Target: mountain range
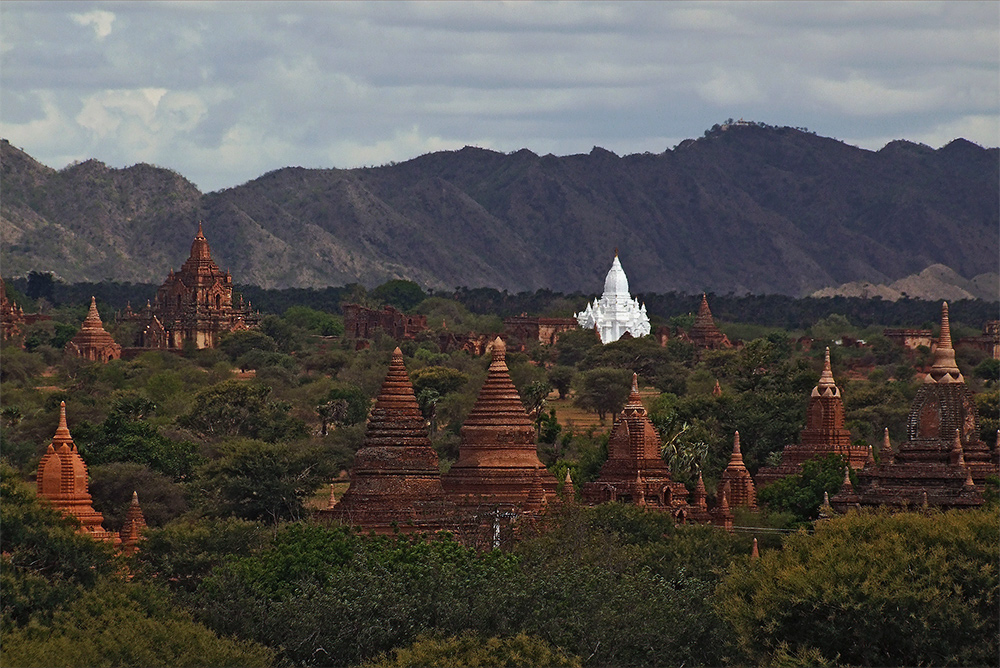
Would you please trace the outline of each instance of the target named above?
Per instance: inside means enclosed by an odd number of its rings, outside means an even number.
[[[217,262],[240,283],[272,288],[378,283],[401,277],[435,289],[484,286],[517,291],[545,288],[566,292],[598,293],[617,248],[634,292],[700,292],[804,295],[843,284],[889,284],[939,264],[963,281],[989,285],[1000,255],[1000,150],[957,139],[939,149],[899,140],[873,152],[798,129],[752,124],[721,125],[663,152],[619,156],[596,146],[588,155],[539,156],[526,149],[507,154],[473,147],[424,155],[399,164],[357,169],[282,168],[234,188],[204,194],[180,174],[144,163],[118,170],[92,159],[54,171],[4,140],[0,148],[0,259],[5,277],[50,270],[67,282],[108,280],[157,283],[184,262],[200,219]]]

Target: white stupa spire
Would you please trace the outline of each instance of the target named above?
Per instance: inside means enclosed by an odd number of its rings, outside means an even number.
[[[628,280],[616,252],[611,268],[606,276],[603,295],[588,305],[585,310],[575,315],[581,328],[590,329],[596,328],[603,344],[619,340],[627,331],[633,337],[646,336],[650,331],[650,326],[644,303],[640,305],[636,299],[630,297]]]

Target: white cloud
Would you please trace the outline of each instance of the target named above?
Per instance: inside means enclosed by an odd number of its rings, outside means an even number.
[[[112,33],[112,25],[116,18],[114,13],[104,10],[92,10],[85,13],[75,13],[70,15],[70,18],[79,25],[86,27],[91,26],[98,41],[102,41]]]
[[[1000,103],[1000,3],[956,2],[881,3],[693,2],[665,3],[570,2],[420,3],[121,3],[81,12],[78,3],[0,3],[0,133],[41,161],[57,167],[66,156],[96,157],[119,167],[145,159],[177,170],[207,190],[233,185],[286,165],[347,167],[410,158],[427,151],[475,144],[507,151],[526,147],[538,153],[586,152],[595,144],[620,153],[660,151],[729,117],[808,127],[827,136],[856,138],[864,146],[900,138],[940,145],[955,135],[995,147]]]

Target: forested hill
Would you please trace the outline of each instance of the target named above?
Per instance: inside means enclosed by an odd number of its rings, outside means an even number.
[[[406,278],[437,289],[486,286],[514,290],[599,291],[617,246],[634,292],[743,292],[799,295],[852,281],[887,283],[940,263],[968,278],[996,270],[1000,248],[1000,149],[984,149],[960,138],[939,149],[897,140],[876,153],[792,128],[732,124],[666,151],[621,157],[596,147],[587,155],[539,156],[525,149],[509,155],[475,148],[429,154],[400,164],[355,170],[284,168],[238,187],[205,195],[175,172],[145,165],[116,170],[92,160],[55,172],[4,141],[0,148],[3,275],[51,270],[68,282],[112,280],[157,283],[187,258],[197,219],[202,218],[216,260],[241,283],[272,287],[317,287],[359,282],[372,286],[391,278]]]

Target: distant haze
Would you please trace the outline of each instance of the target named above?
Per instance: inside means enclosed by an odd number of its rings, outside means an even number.
[[[273,169],[289,166],[350,168],[405,160],[429,152],[471,145],[507,152],[527,147],[538,155],[588,153],[594,145],[622,154],[662,151],[730,117],[803,128],[875,151],[898,137],[938,148],[958,136],[987,147],[1000,145],[1000,2],[507,3],[495,2],[65,3],[2,2],[0,14],[0,134],[51,168],[94,157],[116,168],[146,162],[177,170],[205,192],[237,185]]]

